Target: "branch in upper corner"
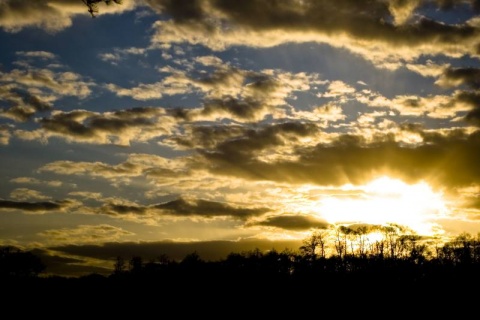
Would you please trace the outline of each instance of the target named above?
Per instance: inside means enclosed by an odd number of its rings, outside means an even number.
[[[113,2],[115,2],[117,4],[121,4],[123,0],[82,0],[84,4],[88,7],[88,12],[91,14],[92,18],[95,18],[99,11],[98,7],[98,3],[103,2],[104,2],[108,5],[109,5]]]

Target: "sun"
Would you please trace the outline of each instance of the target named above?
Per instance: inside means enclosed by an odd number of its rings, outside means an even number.
[[[408,184],[400,180],[391,178],[387,176],[382,176],[362,186],[347,185],[342,187],[343,190],[349,190],[349,197],[339,197],[331,196],[320,200],[318,213],[330,223],[336,224],[347,223],[360,223],[382,225],[389,223],[393,223],[408,227],[419,234],[428,235],[438,232],[435,220],[445,216],[447,209],[445,201],[441,192],[435,192],[430,185],[425,182],[421,182],[414,184]]]

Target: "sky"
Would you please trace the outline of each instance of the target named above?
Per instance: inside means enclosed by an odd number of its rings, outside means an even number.
[[[480,1],[474,0],[150,0],[98,3],[92,16],[82,0],[0,0],[0,243],[34,251],[44,259],[51,274],[76,275],[107,270],[115,257],[139,255],[152,258],[163,253],[178,259],[196,250],[204,259],[218,259],[231,252],[254,249],[295,249],[315,230],[330,232],[341,226],[366,226],[373,232],[380,226],[394,225],[424,238],[446,241],[466,232],[476,236],[480,230]]]

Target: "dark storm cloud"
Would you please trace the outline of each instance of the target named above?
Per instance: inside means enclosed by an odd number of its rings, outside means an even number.
[[[322,185],[340,185],[348,183],[361,184],[369,181],[379,174],[390,174],[412,182],[422,179],[451,186],[460,185],[468,185],[480,179],[480,152],[480,130],[469,135],[459,131],[454,131],[448,135],[422,132],[424,144],[416,147],[406,146],[396,142],[389,136],[378,137],[378,142],[368,142],[362,136],[346,135],[341,136],[331,143],[321,143],[312,147],[297,146],[294,154],[298,159],[289,161],[281,160],[269,163],[257,160],[256,156],[267,144],[257,141],[256,135],[246,135],[242,138],[224,142],[212,150],[203,153],[204,157],[211,162],[210,167],[212,173],[236,176],[253,180],[268,180],[295,183],[312,183]]]
[[[68,201],[60,202],[52,202],[48,201],[40,202],[28,202],[18,201],[0,200],[0,210],[4,209],[7,210],[21,210],[31,212],[57,211],[63,209],[67,207],[69,203]]]
[[[190,242],[175,242],[171,241],[149,242],[144,242],[136,243],[132,242],[114,243],[105,243],[102,245],[71,245],[61,246],[50,248],[56,251],[84,257],[108,260],[113,260],[119,256],[129,259],[134,256],[141,256],[145,261],[154,260],[164,253],[170,258],[178,261],[183,259],[187,255],[193,252],[197,252],[202,259],[214,261],[220,259],[226,258],[228,254],[234,252],[239,253],[257,249],[264,251],[275,249],[278,251],[282,251],[286,249],[295,250],[301,246],[301,241],[282,241],[258,240],[242,240],[240,241],[212,241]]]
[[[270,211],[266,208],[249,208],[235,207],[225,203],[218,202],[200,199],[193,200],[180,198],[178,199],[153,206],[153,208],[160,210],[166,214],[177,216],[200,216],[205,217],[230,216],[239,219],[245,219],[254,216],[258,216]]]
[[[280,216],[276,216],[270,217],[263,221],[254,224],[265,226],[271,226],[279,228],[288,230],[301,231],[308,230],[313,228],[326,229],[330,226],[326,221],[320,221],[314,218],[309,216],[289,215],[282,215]]]

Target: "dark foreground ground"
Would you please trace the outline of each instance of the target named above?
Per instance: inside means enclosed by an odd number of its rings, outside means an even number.
[[[435,317],[460,319],[464,317],[477,318],[480,310],[480,272],[475,268],[440,270],[425,273],[423,269],[372,270],[346,273],[340,272],[321,272],[312,269],[295,274],[261,271],[246,272],[235,270],[226,271],[214,268],[191,268],[182,270],[148,273],[144,272],[116,274],[107,277],[94,274],[79,278],[47,277],[17,278],[13,277],[3,278],[1,282],[1,304],[4,310],[14,310],[11,316],[3,319],[22,319],[33,314],[67,318],[87,317],[92,318],[103,316],[112,317],[129,315],[137,319],[145,317],[162,318],[216,318],[229,319],[252,318],[288,318],[299,319],[305,317],[343,319],[349,317],[396,319],[407,316],[411,318]]]

